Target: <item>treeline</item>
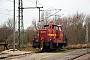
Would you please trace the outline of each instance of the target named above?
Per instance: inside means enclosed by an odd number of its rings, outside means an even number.
[[[82,44],[86,43],[86,17],[90,18],[90,14],[89,16],[88,14],[88,16],[83,13],[78,13],[78,12],[75,14],[64,17],[56,16],[53,17],[55,18],[49,18],[47,17],[51,14],[47,12],[48,13],[42,13],[41,16],[41,22],[36,22],[36,19],[33,19],[32,24],[33,25],[31,25],[25,30],[24,31],[24,43],[25,45],[29,43],[32,43],[33,36],[34,37],[38,36],[37,35],[37,30],[43,27],[43,25],[48,24],[51,20],[54,24],[58,25],[62,25],[63,30],[65,35],[66,35],[68,42],[68,44]],[[9,44],[12,44],[13,40],[13,19],[8,19],[8,22],[7,20],[5,24],[4,22],[4,24],[0,26],[0,41],[8,41]],[[89,18],[89,23],[88,21],[89,24],[88,29],[89,33],[88,31],[89,36],[88,34],[89,40],[90,43],[90,20]],[[15,41],[18,45],[18,31],[16,31],[16,39],[15,40],[17,41]]]
[[[8,37],[12,34],[13,34],[13,20],[9,18],[8,20],[1,25],[0,26],[0,43],[3,42],[7,41]]]
[[[84,13],[80,13],[76,12],[76,14],[71,15],[64,17],[57,16],[52,19],[50,18],[46,20],[44,17],[44,13],[42,17],[41,15],[41,22],[37,22],[37,25],[36,22],[35,18],[32,22],[32,26],[30,26],[28,30],[30,29],[31,30],[35,33],[36,33],[37,29],[42,28],[44,24],[48,24],[51,20],[54,24],[58,25],[62,25],[63,30],[65,35],[66,35],[68,42],[68,44],[83,44],[87,43],[86,40],[86,22],[87,16],[89,19],[90,17],[90,15],[85,15]],[[90,42],[90,19],[89,20],[88,25],[89,23],[88,28],[88,39],[89,41],[87,42]],[[29,35],[32,36],[32,33]],[[32,38],[31,39],[32,41]]]
[[[82,13],[77,13],[71,16],[68,16],[68,17],[59,18],[56,20],[56,24],[61,24],[63,28],[64,34],[66,35],[68,42],[68,44],[83,44],[86,43],[86,17],[89,17]],[[89,28],[88,28],[89,29],[88,31],[90,31],[90,21],[89,21]],[[90,36],[89,36],[89,42],[90,42]],[[90,35],[90,32],[89,32],[89,35]],[[90,19],[89,19],[90,20]]]

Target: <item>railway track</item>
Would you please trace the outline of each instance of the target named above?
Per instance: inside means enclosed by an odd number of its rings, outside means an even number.
[[[3,59],[1,60],[6,59],[6,60],[9,59],[18,58],[28,55],[32,55],[36,53],[32,52],[22,52],[22,51],[17,53],[16,51],[16,53],[12,53],[12,50],[10,55],[9,53],[7,54],[8,53],[2,54],[1,52],[0,56],[0,60]]]
[[[53,51],[52,52],[43,52],[42,54],[41,52],[33,52],[33,53],[21,54],[21,55],[10,55],[6,57],[1,58],[0,60],[83,60],[82,57],[90,60],[90,49],[88,50],[88,53],[86,49],[76,49],[76,50],[73,50],[68,52],[61,51],[60,53],[59,51],[53,52]],[[88,57],[87,56],[88,56]],[[87,57],[87,58],[86,57]]]
[[[69,60],[83,60],[82,58],[83,56],[86,57],[84,56],[89,55],[85,60],[88,59],[90,60],[90,56],[90,52],[86,52],[86,53],[81,54],[75,57],[68,59]]]

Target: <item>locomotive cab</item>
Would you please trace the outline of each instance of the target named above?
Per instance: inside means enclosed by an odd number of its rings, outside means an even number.
[[[33,47],[35,48],[39,48],[45,50],[50,49],[48,50],[57,49],[61,49],[62,47],[62,46],[66,45],[66,41],[64,37],[64,33],[62,31],[62,26],[60,25],[53,25],[52,21],[51,23],[50,21],[49,25],[44,25],[44,28],[43,29],[39,29],[38,32],[38,34],[37,39],[33,39]]]

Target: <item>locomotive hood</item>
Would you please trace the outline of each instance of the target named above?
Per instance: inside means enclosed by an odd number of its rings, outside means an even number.
[[[42,40],[42,39],[46,40],[47,38],[47,29],[39,29],[38,32],[38,40]]]

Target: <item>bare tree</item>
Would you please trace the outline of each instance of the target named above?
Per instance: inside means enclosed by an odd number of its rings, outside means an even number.
[[[0,32],[1,30],[0,35],[1,33],[0,37],[2,37],[1,40],[6,40],[4,41],[8,40],[8,38],[12,33],[13,35],[13,19],[11,19],[9,18],[2,26],[1,24]]]
[[[11,35],[13,31],[6,26],[5,25],[1,27],[0,30],[1,30],[0,32],[1,36],[0,34],[1,38],[2,36],[1,40],[5,40],[6,41],[9,35]]]
[[[8,21],[6,21],[6,26],[11,29],[13,29],[13,19],[8,18]]]
[[[35,31],[30,27],[29,26],[26,30],[25,37],[26,41],[25,39],[25,43],[30,43],[28,42],[32,43],[32,40],[35,34]]]
[[[77,11],[76,14],[73,15],[71,15],[64,17],[61,18],[61,17],[57,17],[56,21],[55,21],[57,25],[62,25],[65,36],[65,34],[68,40],[68,44],[79,44],[80,43],[81,44],[81,43],[85,43],[85,29],[86,27],[85,27],[85,19],[87,19],[85,18],[86,17],[86,15],[82,13],[78,13]],[[42,22],[37,22],[37,24],[36,24],[36,20],[35,19],[32,21],[32,25],[30,26],[30,28],[25,31],[27,32],[27,35],[26,35],[28,39],[27,40],[29,40],[29,37],[32,40],[32,38],[30,36],[32,36],[33,35],[34,36],[34,34],[37,34],[37,33],[35,33],[39,29],[42,28],[43,25],[47,24],[49,21],[53,21],[53,18],[49,20],[47,19],[46,21],[45,18],[46,18],[45,16],[47,16],[48,17],[47,14],[44,13],[42,13],[41,20],[43,20]],[[89,21],[89,31],[90,31],[90,21]],[[90,36],[89,36],[89,42],[90,42]],[[31,34],[28,34],[28,33],[32,33],[32,35]],[[90,35],[90,32],[89,32],[89,35]],[[50,15],[49,13],[48,15]],[[90,16],[89,16],[90,17]],[[55,19],[55,18],[54,18]],[[33,32],[33,33],[32,33]]]
[[[77,11],[77,13],[71,16],[67,17],[59,18],[56,20],[56,24],[59,24],[63,26],[64,33],[65,33],[69,42],[68,43],[72,44],[85,43],[85,27],[83,25],[85,18],[85,14],[81,13],[78,13]]]

